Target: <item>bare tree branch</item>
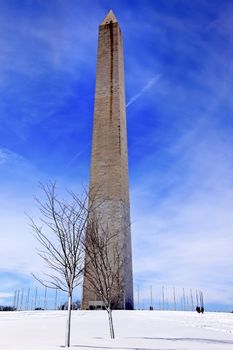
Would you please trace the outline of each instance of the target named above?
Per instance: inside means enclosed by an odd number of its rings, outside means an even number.
[[[66,346],[70,346],[70,327],[73,289],[81,283],[84,267],[84,256],[85,250],[83,244],[84,238],[86,231],[90,210],[88,206],[88,195],[86,191],[82,197],[79,197],[73,193],[69,193],[70,200],[58,199],[56,192],[56,183],[51,182],[47,185],[41,184],[42,190],[45,196],[45,201],[43,202],[37,198],[35,199],[41,213],[40,224],[36,223],[33,219],[29,217],[32,230],[35,237],[39,243],[40,247],[37,252],[44,262],[47,267],[51,272],[44,272],[42,277],[33,274],[34,278],[45,287],[61,290],[68,293],[68,321],[66,341]]]
[[[85,278],[89,281],[90,290],[95,293],[102,302],[109,315],[109,324],[111,337],[114,338],[114,331],[112,317],[112,310],[125,302],[121,300],[124,289],[123,266],[122,256],[120,253],[119,238],[119,232],[115,232],[107,225],[103,226],[101,223],[101,219],[92,213],[89,218],[87,229],[85,244],[86,255],[85,272]]]

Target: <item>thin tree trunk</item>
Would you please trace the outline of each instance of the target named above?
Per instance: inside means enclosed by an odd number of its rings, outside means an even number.
[[[65,347],[70,347],[70,339],[71,323],[71,317],[72,301],[72,293],[73,292],[69,293],[68,302],[68,308],[67,323],[66,332]]]
[[[115,338],[114,329],[112,315],[112,310],[110,310],[112,309],[108,310],[109,323],[110,331],[110,336],[113,340]]]

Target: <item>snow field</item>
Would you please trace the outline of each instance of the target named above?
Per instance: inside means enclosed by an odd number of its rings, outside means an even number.
[[[115,329],[116,339],[111,340],[109,334],[107,311],[73,311],[72,316],[71,349],[82,350],[117,350],[210,350],[233,349],[233,314],[221,313],[205,313],[204,315],[193,312],[158,311],[113,311],[113,317]],[[51,350],[60,349],[64,346],[66,317],[66,311],[24,311],[20,312],[0,312],[0,349],[9,350]]]

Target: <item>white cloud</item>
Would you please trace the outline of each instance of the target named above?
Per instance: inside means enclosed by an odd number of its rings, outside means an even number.
[[[140,92],[136,94],[127,102],[126,107],[127,108],[129,106],[142,96],[145,92],[149,90],[157,83],[161,76],[162,75],[158,74],[151,79],[148,82],[140,91]]]
[[[134,185],[132,191],[132,226],[134,249],[133,248],[134,262],[135,282],[141,283],[139,278],[143,278],[142,284],[147,286],[151,284],[173,286],[205,290],[206,302],[216,302],[228,305],[232,304],[232,275],[231,271],[233,264],[232,248],[233,242],[233,191],[231,185],[233,181],[232,156],[229,150],[232,149],[231,141],[222,139],[220,130],[213,130],[210,125],[208,130],[197,127],[196,132],[186,134],[171,148],[166,151],[170,153],[170,161],[176,159],[174,165],[166,169],[157,169],[151,165],[149,172],[146,157],[140,166],[143,169],[139,180]],[[150,154],[149,162],[156,164],[156,155],[154,159]],[[143,208],[142,203],[146,203]]]
[[[51,16],[54,10],[52,5],[48,4],[47,9],[42,16],[36,16],[36,18],[26,16],[22,17],[14,12],[14,6],[6,8],[0,4],[0,24],[2,35],[0,42],[0,51],[1,73],[15,72],[33,78],[43,73],[45,65],[49,65],[54,70],[59,70],[60,72],[75,73],[76,80],[81,69],[77,69],[77,65],[84,65],[94,60],[92,56],[95,52],[96,46],[92,43],[97,42],[96,29],[98,25],[97,18],[101,18],[104,9],[96,3],[94,12],[88,14],[88,23],[86,19],[86,6],[72,1],[68,3],[59,2],[56,6],[56,16]],[[14,21],[14,27],[17,32],[17,36],[12,30],[10,21]],[[1,78],[1,85],[4,85]],[[93,61],[93,68],[95,63]]]
[[[12,293],[8,293],[0,292],[0,298],[2,299],[11,297],[13,294]]]
[[[4,148],[0,148],[0,165],[3,165],[9,163],[14,163],[25,162],[25,160],[22,156],[17,153],[13,152],[8,149]]]
[[[17,198],[17,195],[13,196],[10,194],[6,197],[1,199],[0,203],[1,207],[0,212],[0,219],[1,223],[0,232],[1,237],[0,254],[0,262],[1,270],[10,271],[17,273],[29,273],[38,265],[39,261],[36,255],[35,248],[35,242],[34,238],[30,233],[29,221],[24,211],[28,211],[35,206],[31,198],[25,199],[28,194],[23,198]],[[31,209],[31,211],[35,212],[35,209]]]

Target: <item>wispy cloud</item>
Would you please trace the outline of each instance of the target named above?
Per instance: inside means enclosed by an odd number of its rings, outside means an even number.
[[[7,298],[11,297],[13,294],[12,293],[8,293],[0,292],[0,299]]]
[[[158,159],[157,155],[145,156],[140,177],[132,192],[132,220],[136,222],[131,226],[134,234],[134,266],[136,273],[135,280],[142,285],[156,284],[174,285],[180,288],[199,288],[205,290],[206,302],[230,305],[232,297],[232,280],[230,272],[233,260],[230,248],[233,244],[232,235],[233,220],[232,216],[233,198],[233,192],[230,187],[233,180],[232,156],[229,151],[232,147],[232,140],[223,140],[221,131],[214,128],[210,125],[203,126],[199,125],[192,132],[184,134],[177,142],[163,152],[169,152],[170,165],[165,164],[163,168],[148,168],[149,163],[156,164]]]
[[[92,62],[89,58],[90,52],[94,53],[95,47],[92,43],[96,38],[96,12],[102,17],[102,9],[96,4],[94,12],[88,14],[88,25],[85,25],[86,21],[85,15],[86,11],[85,6],[75,4],[75,0],[68,3],[50,1],[49,5],[41,5],[46,7],[46,11],[40,13],[31,8],[31,17],[22,15],[26,8],[22,8],[22,12],[18,12],[14,6],[5,6],[0,3],[0,26],[2,34],[0,42],[1,53],[0,51],[1,72],[8,71],[23,74],[30,77],[34,77],[44,73],[49,66],[53,70],[63,71],[73,73],[77,76],[79,71],[77,67],[78,64],[86,64]],[[10,20],[14,20],[17,35],[16,37],[10,26]],[[56,7],[56,16],[51,17],[51,13]],[[14,59],[17,54],[17,60]],[[24,44],[22,49],[22,42]]]
[[[17,153],[13,152],[8,149],[4,148],[0,148],[0,165],[4,165],[8,163],[14,163],[25,162],[25,160],[22,156]]]
[[[128,101],[126,105],[126,109],[129,106],[142,96],[145,92],[150,90],[159,80],[162,77],[160,76],[162,75],[158,74],[151,79],[148,82],[143,88]]]
[[[40,181],[38,179],[43,177],[43,172],[36,168],[36,166],[32,163],[25,157],[22,155],[7,148],[0,148],[0,189],[2,193],[2,198],[5,192],[9,191],[9,194],[15,191],[19,192],[24,191],[24,186],[30,187],[33,183]]]

